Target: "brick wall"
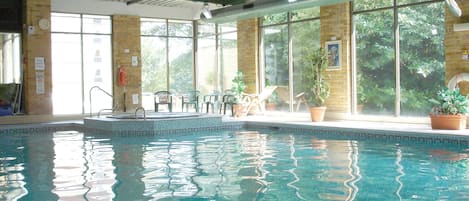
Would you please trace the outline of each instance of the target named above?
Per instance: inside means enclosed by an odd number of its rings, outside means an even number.
[[[469,60],[462,60],[462,54],[465,49],[469,50],[469,31],[454,32],[453,25],[457,23],[469,23],[469,2],[459,1],[462,6],[463,16],[459,18],[451,14],[447,7],[446,10],[446,36],[445,40],[446,52],[446,83],[456,74],[464,72],[469,73]],[[469,82],[460,82],[459,86],[463,94],[469,94]]]
[[[40,19],[45,19],[50,21],[51,4],[51,0],[25,0],[23,5],[24,9],[24,24],[25,24],[22,37],[22,46],[24,78],[24,104],[26,114],[34,115],[39,114],[52,114],[52,102],[51,51],[51,39],[50,28],[43,30],[39,28],[38,23]],[[43,57],[45,61],[45,70],[35,70],[35,57]],[[39,85],[43,92],[37,93],[36,87],[38,87],[35,83],[44,83],[43,87]],[[33,26],[35,30],[28,33],[28,26]],[[36,74],[40,74],[37,78]]]
[[[127,74],[127,84],[125,88],[125,107],[126,111],[134,111],[139,106],[141,106],[141,54],[140,31],[140,18],[137,16],[112,15],[113,31],[112,41],[113,45],[113,68],[114,86],[113,84],[114,101],[117,101],[118,109],[123,112],[124,108],[124,87],[119,86],[118,71],[120,66],[124,66]],[[139,98],[139,104],[132,104],[132,94],[138,94]],[[132,56],[137,56],[138,60],[138,66],[132,66]]]
[[[320,27],[321,33],[321,43],[324,48],[325,41],[330,41],[332,37],[334,37],[341,42],[341,65],[340,70],[332,70],[326,71],[326,78],[330,87],[330,95],[325,103],[330,111],[349,113],[351,110],[351,79],[350,50],[350,7],[349,3],[344,3],[340,4],[322,7],[321,6],[320,15],[321,23]]]
[[[259,36],[258,19],[249,19],[247,20],[238,21],[237,25],[238,55],[238,69],[243,72],[244,76],[244,80],[247,85],[246,93],[258,93],[258,88],[259,84],[258,77],[258,68]]]

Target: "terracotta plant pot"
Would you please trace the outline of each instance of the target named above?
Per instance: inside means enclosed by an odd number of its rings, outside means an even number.
[[[320,122],[324,120],[324,118],[327,107],[323,106],[321,107],[311,107],[309,108],[311,117],[311,120],[314,122]]]
[[[430,115],[431,121],[431,125],[432,129],[441,129],[454,130],[458,130],[465,129],[466,127],[466,118],[468,118],[464,115]]]
[[[245,105],[241,104],[234,104],[233,107],[234,116],[237,117],[246,116],[247,112],[246,109],[247,109]]]
[[[274,103],[266,103],[266,110],[269,111],[275,111],[276,109],[276,105],[278,104]]]

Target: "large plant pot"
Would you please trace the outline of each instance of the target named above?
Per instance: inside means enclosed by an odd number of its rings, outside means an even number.
[[[441,129],[454,130],[458,130],[465,129],[466,127],[466,120],[468,118],[464,115],[430,115],[431,121],[431,125],[432,129]]]
[[[309,108],[311,117],[311,120],[314,122],[320,122],[324,120],[324,118],[327,107],[323,106],[321,107],[311,107]]]
[[[246,116],[246,115],[248,111],[247,110],[246,112],[247,108],[244,104],[238,103],[240,104],[234,104],[233,107],[234,116],[237,117],[239,117]]]
[[[266,103],[266,110],[269,111],[275,111],[276,109],[276,105],[278,104],[274,103]]]

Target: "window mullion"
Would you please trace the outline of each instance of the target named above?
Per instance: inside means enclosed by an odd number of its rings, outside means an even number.
[[[398,8],[396,7],[397,3],[397,0],[394,0],[394,10],[393,8],[394,16],[394,33],[395,50],[394,48],[395,54],[395,83],[395,89],[396,87],[395,94],[395,114],[396,116],[400,116],[400,101],[401,103],[400,94],[400,51],[400,34],[399,29],[398,12]]]

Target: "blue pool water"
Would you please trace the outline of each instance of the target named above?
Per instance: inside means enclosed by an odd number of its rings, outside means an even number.
[[[157,136],[117,137],[72,131],[16,135],[4,135],[0,137],[0,200],[120,200],[124,201],[151,200],[194,200],[198,201],[225,200],[273,200],[287,201],[292,200],[380,200],[469,200],[469,148],[445,144],[437,144],[382,142],[375,140],[334,139],[332,135],[317,135],[309,133],[297,133],[275,130],[261,130],[257,132],[251,131],[221,131],[206,133],[162,135]]]

